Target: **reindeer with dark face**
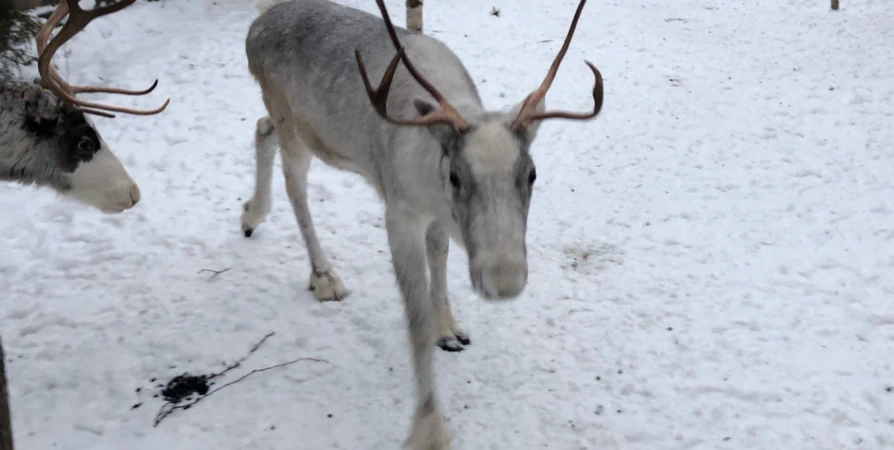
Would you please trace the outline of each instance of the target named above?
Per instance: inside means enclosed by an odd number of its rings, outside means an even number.
[[[372,185],[385,204],[385,219],[393,266],[404,302],[412,346],[418,400],[412,431],[406,444],[414,450],[447,450],[449,444],[435,396],[432,352],[436,343],[446,350],[461,350],[469,340],[454,319],[447,296],[446,269],[449,236],[468,251],[470,279],[475,290],[488,300],[509,299],[520,295],[527,281],[526,224],[536,172],[529,151],[541,120],[555,118],[586,120],[597,117],[603,102],[602,77],[594,65],[587,63],[596,77],[591,113],[547,112],[543,101],[568,47],[585,1],[581,1],[563,46],[541,86],[508,112],[485,111],[472,79],[457,56],[439,40],[392,26],[383,0],[376,0],[385,22],[369,14],[325,0],[297,0],[285,2],[262,0],[262,14],[250,26],[246,42],[249,69],[259,84],[269,116],[259,119],[256,130],[256,177],[254,197],[245,203],[241,227],[248,238],[268,214],[271,203],[271,178],[277,142],[281,148],[286,188],[311,261],[310,287],[318,300],[340,300],[348,294],[317,239],[307,202],[307,172],[313,155],[330,165],[359,174]],[[369,72],[383,77],[378,89],[369,82]]]
[[[135,91],[112,88],[76,86],[69,85],[52,66],[51,58],[60,47],[97,17],[113,13],[133,4],[137,0],[124,0],[115,4],[91,10],[81,10],[77,0],[60,0],[57,7],[37,34],[38,67],[42,82],[49,90],[37,83],[0,84],[0,181],[9,181],[49,188],[67,197],[79,200],[106,213],[118,213],[133,207],[140,199],[139,188],[106,144],[87,114],[115,117],[109,111],[143,115],[158,114],[166,108],[169,100],[156,110],[144,111],[105,105],[76,99],[76,93],[116,93],[128,95],[146,95],[156,87],[157,81],[147,90]],[[13,439],[3,349],[0,341],[0,450],[13,450]],[[51,41],[50,34],[67,14],[68,21]]]
[[[92,10],[81,10],[77,0],[62,0],[37,34],[38,67],[41,77],[41,84],[16,83],[0,86],[0,181],[12,181],[49,188],[67,197],[79,200],[106,213],[118,213],[133,207],[140,199],[140,190],[116,156],[110,149],[88,115],[115,117],[110,111],[141,115],[158,114],[167,107],[169,100],[157,109],[146,111],[106,105],[77,99],[75,95],[79,93],[114,93],[128,95],[146,95],[156,87],[157,81],[147,89],[137,91],[103,87],[75,86],[68,84],[51,64],[51,58],[60,47],[97,17],[113,13],[133,4],[137,0],[127,0]],[[69,19],[55,37],[50,41],[50,34],[67,14]]]

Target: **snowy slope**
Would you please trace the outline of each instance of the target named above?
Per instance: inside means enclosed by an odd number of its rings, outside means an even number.
[[[474,342],[462,353],[436,352],[439,390],[456,449],[894,449],[894,85],[894,11],[889,0],[844,1],[835,13],[820,0],[691,0],[605,0],[589,2],[549,98],[551,107],[586,110],[591,80],[583,58],[593,61],[605,75],[606,105],[595,123],[546,122],[533,149],[539,173],[529,227],[530,287],[515,303],[487,304],[471,294],[464,256],[453,246],[448,274],[454,310]],[[97,97],[118,104],[153,108],[169,95],[172,103],[162,115],[95,120],[141,187],[144,199],[133,211],[109,217],[31,188],[0,185],[0,330],[7,353],[14,427],[20,448],[31,450],[396,449],[407,434],[412,410],[411,370],[400,299],[391,274],[380,202],[359,178],[313,162],[310,195],[320,240],[352,294],[341,304],[317,304],[306,289],[309,264],[278,171],[272,216],[249,241],[239,234],[239,212],[253,184],[252,127],[265,110],[245,64],[243,39],[256,10],[250,0],[144,2],[93,24],[60,52],[60,69],[73,83],[107,82],[135,88],[161,79],[150,98]],[[488,106],[499,109],[520,100],[539,83],[567,31],[577,0],[426,1],[425,29],[448,43],[467,63]],[[304,362],[256,375],[152,426],[159,405],[149,379],[218,371],[270,331],[277,333],[225,382],[256,368],[300,357],[324,358],[330,363]],[[403,24],[403,0],[387,1],[396,23]],[[374,13],[373,0],[341,0]],[[229,270],[212,278],[200,269]]]

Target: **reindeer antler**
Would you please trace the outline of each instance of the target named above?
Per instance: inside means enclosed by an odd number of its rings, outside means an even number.
[[[158,79],[146,90],[124,90],[126,89],[86,86],[73,86],[66,82],[50,63],[54,54],[61,46],[89,24],[93,20],[101,16],[117,12],[133,4],[137,0],[123,0],[107,6],[85,11],[78,4],[79,0],[59,0],[57,7],[36,35],[36,42],[39,59],[38,66],[41,77],[49,89],[62,99],[83,112],[108,117],[116,117],[105,110],[140,115],[153,115],[162,112],[169,104],[170,98],[159,108],[152,110],[138,110],[79,100],[74,95],[80,93],[114,93],[126,95],[146,95],[157,87]],[[50,34],[66,14],[70,15],[68,21],[54,38],[50,41]]]
[[[359,70],[369,97],[379,115],[393,124],[407,126],[425,126],[437,123],[442,123],[452,126],[457,132],[464,133],[469,131],[471,127],[437,89],[418,72],[406,55],[393,26],[388,12],[383,0],[376,0],[397,53],[392,60],[383,76],[378,89],[373,89],[358,49],[355,54]],[[397,62],[402,59],[410,74],[439,102],[439,108],[417,119],[405,120],[395,119],[387,115],[386,108],[387,98],[396,68]]]
[[[586,0],[581,0],[563,45],[553,62],[549,71],[541,86],[526,97],[515,120],[514,120],[511,127],[517,131],[525,131],[532,121],[553,118],[563,118],[575,120],[588,120],[597,116],[602,107],[604,96],[602,76],[598,69],[589,61],[585,61],[592,71],[595,77],[595,82],[593,90],[594,108],[591,113],[578,113],[563,111],[557,111],[536,113],[536,105],[542,101],[550,87],[557,73],[559,67],[568,49]]]

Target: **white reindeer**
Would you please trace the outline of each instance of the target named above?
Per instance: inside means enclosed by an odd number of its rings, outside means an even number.
[[[311,260],[310,288],[318,300],[340,300],[348,293],[318,242],[307,201],[307,174],[312,155],[335,167],[357,173],[370,183],[385,204],[385,219],[393,266],[404,303],[412,348],[417,394],[413,427],[405,444],[415,450],[449,449],[449,441],[436,400],[432,350],[436,342],[445,350],[459,350],[470,341],[453,318],[447,294],[446,269],[449,236],[468,251],[470,283],[486,300],[511,299],[522,293],[528,277],[525,242],[527,217],[536,172],[529,151],[541,119],[557,118],[585,120],[597,117],[603,102],[602,78],[595,66],[587,62],[595,77],[592,113],[545,112],[544,98],[567,50],[585,1],[581,1],[563,46],[541,86],[508,112],[485,111],[475,85],[459,58],[441,41],[392,26],[383,0],[376,0],[385,22],[365,12],[324,0],[262,0],[258,5],[262,14],[252,22],[245,42],[250,71],[259,84],[269,116],[258,119],[256,130],[256,179],[253,197],[243,205],[242,229],[249,238],[269,212],[271,204],[271,179],[277,142],[281,148],[286,189]],[[370,85],[367,70],[384,78],[377,89]]]
[[[101,87],[75,86],[68,84],[50,63],[54,53],[65,43],[97,17],[113,13],[133,4],[137,0],[126,0],[107,6],[90,10],[81,9],[77,0],[62,0],[36,36],[39,74],[46,89],[37,83],[22,83],[0,84],[0,181],[9,181],[49,188],[64,196],[81,201],[106,213],[119,213],[132,207],[140,200],[140,190],[97,130],[88,114],[115,117],[108,111],[144,115],[158,114],[167,107],[169,100],[155,110],[143,111],[84,101],[74,97],[79,93],[113,93],[129,95],[146,95],[156,87],[157,81],[148,89],[137,91]],[[50,41],[50,34],[67,14],[69,19],[55,37]]]

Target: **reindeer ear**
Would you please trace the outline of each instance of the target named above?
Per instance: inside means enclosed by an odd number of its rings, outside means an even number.
[[[532,142],[536,137],[541,122],[535,119],[528,127],[524,135],[525,140],[528,142]],[[514,105],[508,115],[510,122],[516,118],[521,108],[523,101]],[[540,113],[545,111],[546,107],[546,101],[545,96],[538,104],[535,109],[536,112]]]
[[[54,95],[46,90],[38,84],[32,84],[24,89],[22,95],[22,99],[25,104],[25,116],[27,122],[31,125],[42,131],[50,131],[55,127],[59,120],[60,110],[59,103]]]
[[[427,126],[429,131],[441,144],[445,148],[450,147],[452,143],[456,142],[459,136],[451,126],[443,124],[432,124]],[[419,115],[422,116],[426,115],[437,109],[436,105],[420,99],[414,99],[413,103]]]

